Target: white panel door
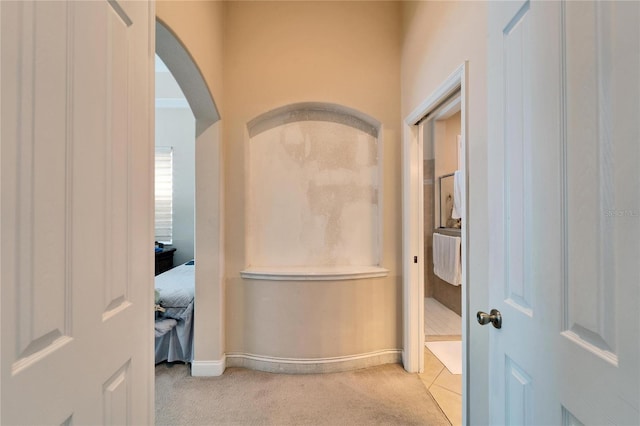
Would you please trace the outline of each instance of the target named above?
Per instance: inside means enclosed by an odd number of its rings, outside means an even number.
[[[152,162],[153,4],[101,0],[89,2],[1,2],[1,227],[2,249],[1,272],[1,424],[148,424],[153,422],[152,243]]]
[[[490,329],[490,416],[492,424],[567,425],[592,424],[640,425],[640,73],[640,2],[550,2],[528,1],[507,3],[492,2],[489,11],[489,115],[490,295],[491,306],[502,313],[502,329]]]

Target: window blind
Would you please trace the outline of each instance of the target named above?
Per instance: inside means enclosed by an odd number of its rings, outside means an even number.
[[[173,189],[173,180],[172,147],[156,147],[155,156],[155,240],[167,244],[172,244],[172,217],[173,211],[172,207]]]

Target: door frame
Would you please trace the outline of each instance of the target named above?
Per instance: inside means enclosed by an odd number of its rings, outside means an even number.
[[[463,360],[462,371],[463,378],[462,385],[462,424],[468,424],[468,346],[469,339],[467,326],[469,314],[469,305],[467,288],[468,248],[468,139],[467,135],[468,123],[468,60],[453,71],[439,87],[413,110],[403,121],[402,171],[403,227],[402,235],[403,245],[403,332],[403,358],[404,368],[409,372],[423,372],[425,339],[424,332],[424,288],[423,281],[425,266],[423,261],[414,262],[414,255],[419,259],[424,259],[423,156],[423,138],[418,124],[428,114],[436,109],[443,101],[456,92],[460,91],[461,117],[462,154],[464,175],[464,196],[462,202],[463,218],[461,231],[462,235],[462,353]]]

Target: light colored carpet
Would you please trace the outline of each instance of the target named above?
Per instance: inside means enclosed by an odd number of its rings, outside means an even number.
[[[424,344],[444,365],[452,374],[462,374],[462,341],[431,341]]]
[[[417,375],[406,373],[400,365],[392,364],[341,373],[305,375],[273,374],[238,368],[228,368],[221,377],[190,377],[187,366],[180,364],[161,364],[156,367],[156,424],[161,425],[446,425],[450,424]]]

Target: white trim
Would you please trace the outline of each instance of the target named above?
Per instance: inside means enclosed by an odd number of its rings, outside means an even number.
[[[260,266],[246,267],[246,269],[240,272],[241,277],[249,279],[287,281],[299,281],[348,280],[379,277],[384,277],[388,275],[389,270],[384,268],[373,266],[340,266],[336,267],[332,266],[312,267],[306,266],[298,267]]]
[[[464,379],[462,382],[462,424],[469,424],[469,363],[470,354],[469,347],[470,338],[468,329],[469,321],[468,265],[469,253],[469,209],[468,211],[469,187],[468,175],[469,167],[468,144],[469,127],[468,104],[468,92],[469,70],[466,61],[462,69],[460,93],[461,99],[461,140],[459,156],[462,160],[461,167],[464,185],[464,196],[462,200],[461,211],[462,220],[461,235],[462,242],[461,251],[462,272],[461,281],[462,279],[461,290],[462,304],[461,312],[462,322],[462,357],[463,361],[462,370],[462,376]]]
[[[155,108],[162,109],[189,109],[190,107],[186,99],[184,98],[155,98]]]
[[[423,208],[418,201],[423,191],[422,186],[417,184],[423,181],[422,167],[418,167],[422,161],[422,144],[418,142],[420,138],[419,129],[416,125],[407,125],[402,128],[404,132],[403,143],[403,159],[402,188],[403,208],[402,212],[403,228],[403,253],[402,257],[403,279],[403,360],[404,368],[411,373],[420,372],[424,363],[424,288],[420,284],[424,275],[423,263],[424,255],[424,244],[420,245],[418,237],[423,234],[420,225],[423,221],[419,217]],[[414,256],[419,262],[414,262]]]
[[[465,196],[462,207],[464,220],[462,230],[462,342],[463,370],[462,397],[462,424],[468,424],[468,344],[469,340],[467,323],[469,306],[467,292],[468,222],[468,154],[467,150],[468,140],[468,65],[466,61],[458,67],[440,86],[406,117],[403,129],[403,179],[402,184],[403,206],[403,278],[404,308],[403,313],[404,349],[403,356],[405,369],[410,372],[418,372],[424,370],[424,288],[423,284],[424,270],[423,195],[422,184],[424,180],[422,167],[423,151],[422,135],[417,124],[423,118],[451,95],[459,90],[461,98],[461,112],[464,168]],[[418,256],[419,263],[413,263],[414,256]]]
[[[401,359],[401,349],[390,349],[348,356],[317,358],[286,358],[266,356],[247,353],[227,353],[227,366],[232,367],[240,367],[273,373],[300,374],[332,373],[352,370],[392,363],[399,363]]]
[[[455,98],[438,108],[437,112],[433,115],[435,120],[445,120],[449,118],[461,110],[461,99],[458,95]]]
[[[191,365],[191,375],[194,377],[211,377],[220,376],[225,372],[227,362],[224,354],[222,359],[218,360],[202,361],[193,361]]]
[[[411,126],[416,124],[426,115],[430,112],[441,102],[461,87],[461,81],[465,73],[465,64],[460,65],[434,92],[417,107],[414,110],[405,120],[405,124]]]

